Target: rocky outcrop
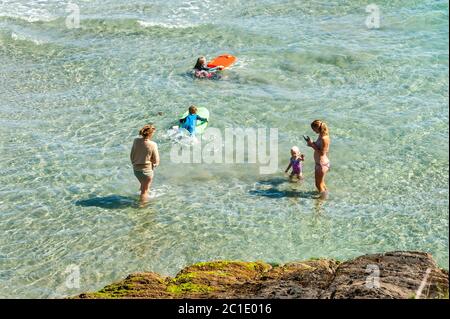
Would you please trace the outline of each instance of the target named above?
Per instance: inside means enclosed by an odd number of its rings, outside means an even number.
[[[284,265],[272,265],[262,262],[223,261],[203,262],[184,268],[175,278],[163,277],[153,272],[132,274],[122,281],[108,286],[97,292],[80,294],[77,298],[152,298],[156,299],[185,298],[316,298],[321,299],[364,298],[448,298],[448,271],[439,268],[429,254],[420,252],[390,252],[386,253],[366,255],[346,262],[324,259],[320,259],[289,263]]]

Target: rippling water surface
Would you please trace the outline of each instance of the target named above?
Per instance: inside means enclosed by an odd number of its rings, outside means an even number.
[[[321,256],[343,259],[366,253],[393,250],[423,250],[432,253],[440,266],[448,269],[448,179],[449,175],[448,148],[448,1],[377,1],[382,13],[381,29],[369,29],[365,26],[367,1],[319,1],[231,0],[226,2],[207,0],[103,1],[77,1],[81,14],[80,29],[66,28],[66,1],[4,1],[0,3],[0,297],[60,297],[97,289],[132,272],[149,270],[173,276],[184,265],[211,259],[261,260],[278,263]],[[279,129],[279,174],[260,175],[256,165],[181,165],[170,162],[171,142],[162,134],[191,103],[210,108],[212,127],[273,127]],[[156,196],[147,207],[138,207],[138,185],[129,162],[129,150],[138,128],[150,120],[160,128],[156,136],[163,159],[153,186]],[[312,152],[304,146],[301,134],[311,134],[309,123],[316,118],[325,119],[331,127],[332,145],[330,154],[332,169],[328,176],[329,201],[315,200]],[[219,81],[195,81],[186,75],[199,55],[214,56],[225,52],[237,55],[240,61]],[[307,155],[305,183],[298,185],[288,183],[282,173],[288,161],[290,147],[297,143]],[[80,268],[80,288],[71,288],[64,283],[72,264]]]

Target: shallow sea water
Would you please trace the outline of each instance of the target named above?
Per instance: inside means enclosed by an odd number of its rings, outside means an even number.
[[[217,1],[126,1],[75,1],[81,9],[80,29],[66,28],[66,1],[0,1],[0,297],[53,298],[96,290],[135,271],[152,271],[174,276],[182,267],[196,262],[216,259],[259,260],[280,263],[317,257],[344,259],[367,253],[395,250],[421,250],[431,252],[440,266],[448,269],[448,179],[449,175],[448,148],[448,1],[377,1],[382,13],[381,29],[366,28],[366,1],[320,1],[230,0],[226,9]],[[207,107],[211,113],[210,128],[277,128],[279,169],[275,174],[261,175],[256,164],[175,164],[170,159],[171,142],[164,134],[191,103]],[[155,138],[162,156],[153,187],[154,198],[146,207],[139,207],[138,186],[129,161],[129,150],[140,126],[151,120],[159,127]],[[331,128],[331,170],[326,180],[331,196],[326,202],[315,199],[312,152],[303,143],[302,134],[313,135],[308,124],[317,117],[326,120]],[[218,81],[193,80],[188,74],[198,55],[215,56],[225,52],[239,56],[239,62]],[[283,174],[292,145],[298,145],[306,155],[304,183],[291,185]],[[80,287],[71,289],[64,283],[72,266],[80,270]]]

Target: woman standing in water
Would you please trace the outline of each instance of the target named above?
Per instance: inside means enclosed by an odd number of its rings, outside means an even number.
[[[133,166],[134,174],[141,184],[140,189],[141,192],[140,197],[141,201],[146,201],[148,197],[148,192],[154,177],[154,168],[159,165],[160,159],[157,144],[151,140],[156,129],[153,124],[146,124],[139,132],[140,138],[135,139],[131,150],[130,157]]]
[[[307,145],[314,149],[315,171],[315,183],[318,190],[321,198],[326,198],[328,194],[327,188],[325,184],[325,174],[329,171],[330,167],[330,162],[328,158],[328,154],[330,142],[329,131],[328,127],[326,123],[320,120],[316,120],[311,123],[311,128],[315,133],[319,134],[318,139],[313,143],[309,137],[307,139]]]

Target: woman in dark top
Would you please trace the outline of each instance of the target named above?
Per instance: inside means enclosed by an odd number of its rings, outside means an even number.
[[[224,66],[218,66],[213,68],[209,68],[207,65],[206,58],[202,56],[203,57],[199,57],[194,67],[194,76],[198,78],[212,78],[218,75],[216,72],[222,70]]]

